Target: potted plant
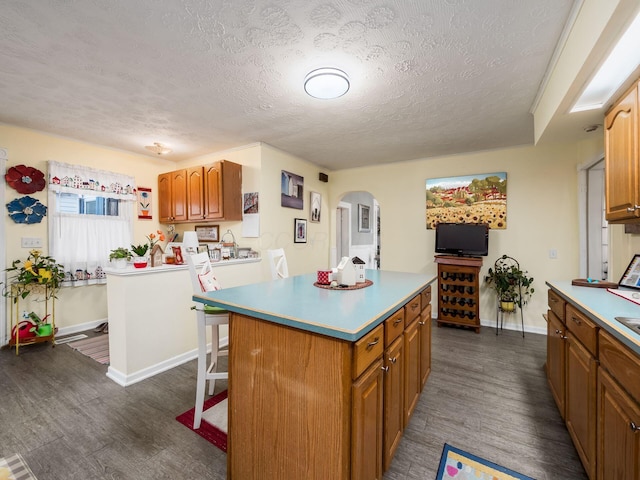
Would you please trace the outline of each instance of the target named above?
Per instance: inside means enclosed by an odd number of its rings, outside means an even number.
[[[122,268],[126,267],[127,261],[131,260],[132,256],[130,251],[123,247],[119,247],[110,251],[109,260],[115,264],[116,268]]]
[[[26,298],[30,293],[34,285],[38,285],[44,287],[45,295],[45,299],[55,297],[65,277],[64,266],[57,263],[54,258],[44,255],[38,250],[31,250],[27,258],[24,262],[20,259],[12,261],[12,266],[6,269],[7,272],[14,272],[9,279],[9,284],[4,293],[6,297],[12,297],[16,302],[18,298]]]
[[[135,268],[146,268],[148,260],[146,256],[149,246],[146,242],[143,244],[135,245],[131,245],[131,251],[134,253],[133,262]]]
[[[489,268],[485,280],[488,285],[495,290],[500,302],[500,310],[510,312],[515,310],[516,306],[522,308],[528,301],[534,292],[533,284],[534,278],[530,277],[527,271],[523,271],[516,260],[504,254],[495,264],[493,268]]]

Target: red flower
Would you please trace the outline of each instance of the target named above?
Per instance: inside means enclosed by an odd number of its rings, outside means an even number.
[[[6,183],[18,192],[22,194],[30,194],[44,189],[46,184],[43,173],[37,169],[23,165],[19,165],[10,168],[5,175]]]

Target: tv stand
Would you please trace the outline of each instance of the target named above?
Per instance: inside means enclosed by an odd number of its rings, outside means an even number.
[[[438,328],[443,324],[456,325],[475,329],[476,334],[480,332],[479,299],[479,273],[482,266],[482,258],[476,257],[468,257],[453,255],[435,255],[435,261],[438,265],[438,301],[437,322]]]

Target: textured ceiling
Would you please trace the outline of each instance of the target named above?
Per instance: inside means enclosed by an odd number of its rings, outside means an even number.
[[[159,141],[174,149],[166,158],[176,161],[255,142],[264,142],[331,170],[533,143],[533,120],[530,110],[572,6],[572,0],[152,0],[3,0],[0,18],[0,122],[21,126],[151,156],[143,147]],[[325,66],[337,67],[349,73],[352,89],[340,99],[319,101],[304,94],[303,79],[310,70]]]

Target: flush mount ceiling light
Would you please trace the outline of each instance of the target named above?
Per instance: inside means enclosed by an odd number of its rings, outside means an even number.
[[[335,68],[321,68],[312,71],[305,77],[304,88],[307,94],[315,98],[322,99],[331,99],[343,96],[349,89],[350,85],[348,75],[344,72]]]
[[[637,67],[640,62],[640,49],[636,48],[640,41],[640,13],[633,22],[618,42],[607,59],[584,91],[570,113],[602,108],[624,81]]]
[[[169,153],[172,151],[171,149],[166,147],[162,144],[157,142],[153,142],[155,143],[152,145],[145,146],[146,149],[158,155],[164,155]]]

